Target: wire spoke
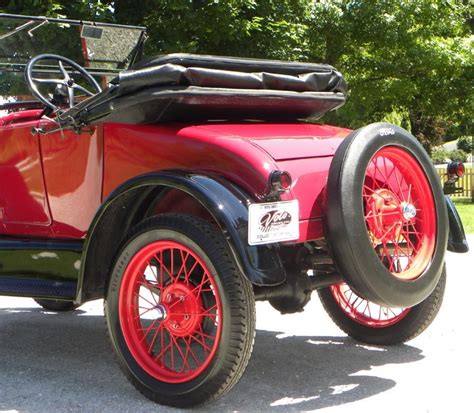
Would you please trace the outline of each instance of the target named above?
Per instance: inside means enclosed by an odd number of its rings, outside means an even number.
[[[160,265],[160,272],[162,268],[163,269],[167,272],[169,277],[175,282],[176,280],[173,275],[170,271],[163,263],[163,251],[160,251],[161,259],[159,259],[156,255],[154,256],[156,260],[157,260]]]
[[[186,367],[187,366],[190,371],[191,369],[187,360],[187,359],[182,352],[178,342],[177,341],[178,339],[173,336],[175,335],[171,334],[171,338],[177,350],[179,355],[181,358],[183,362],[182,369],[181,367],[181,372],[184,372],[184,370]]]
[[[155,320],[144,330],[145,332],[142,337],[140,341],[141,342],[143,342],[147,337],[147,336],[151,330],[152,331],[155,326],[160,320]]]
[[[140,294],[138,294],[138,297],[143,300],[147,302],[151,307],[152,305],[152,308],[155,308],[156,304],[153,303],[146,298],[144,297]]]
[[[201,364],[200,360],[197,357],[192,349],[191,337],[188,337],[187,340],[185,338],[184,340],[186,344],[188,351],[187,349],[187,354],[191,354],[196,364],[197,365]]]
[[[154,346],[159,333],[163,327],[163,323],[160,323],[159,327],[157,328],[153,336],[147,351],[148,354],[152,354],[152,350]]]

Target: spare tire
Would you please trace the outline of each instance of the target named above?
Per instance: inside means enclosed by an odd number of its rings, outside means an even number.
[[[341,144],[337,150],[330,167],[326,195],[326,236],[331,253],[338,269],[349,286],[362,297],[383,306],[394,307],[411,307],[426,299],[436,287],[441,276],[447,243],[447,213],[440,181],[430,159],[418,141],[404,129],[387,123],[375,123],[352,132]]]

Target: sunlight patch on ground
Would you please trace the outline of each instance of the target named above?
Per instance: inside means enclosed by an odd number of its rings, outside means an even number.
[[[80,307],[79,306],[79,311],[83,311],[77,316],[81,317],[88,316],[104,316],[103,304],[103,300],[95,300],[86,303]]]
[[[331,340],[323,341],[309,339],[307,342],[308,343],[316,345],[329,345],[327,344],[336,345],[342,345],[345,343],[343,342],[335,341]]]
[[[343,385],[339,385],[329,387],[332,389],[333,389],[332,395],[337,395],[342,394],[346,392],[350,391],[359,386],[359,384],[347,384]]]
[[[363,348],[363,349],[371,351],[386,352],[387,350],[386,348],[374,346],[360,344],[356,344],[356,347]]]
[[[280,333],[282,334],[277,334],[276,337],[278,339],[282,339],[294,337],[296,336],[294,334],[284,333]]]
[[[37,308],[38,306],[32,299],[28,298],[11,297],[5,296],[0,296],[0,308],[4,309],[15,308],[17,309],[20,308],[24,309],[29,308]]]
[[[285,397],[274,402],[269,405],[273,407],[278,406],[292,405],[301,403],[313,400],[320,398],[320,396],[311,396],[309,397],[303,397],[299,398]]]

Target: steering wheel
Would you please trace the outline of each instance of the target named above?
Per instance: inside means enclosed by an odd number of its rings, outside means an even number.
[[[25,70],[25,75],[28,86],[34,96],[38,99],[48,108],[52,111],[58,110],[60,104],[66,100],[70,109],[75,105],[75,92],[76,90],[90,96],[94,95],[102,90],[96,80],[82,67],[73,61],[60,55],[48,54],[41,54],[31,59],[28,63]],[[44,60],[56,61],[59,67],[59,70],[62,75],[62,79],[54,78],[43,78],[33,77],[37,63]],[[84,87],[76,83],[73,78],[64,67],[64,63],[82,76],[95,91],[95,93]],[[41,84],[49,84],[56,85],[55,91],[52,99],[49,99],[40,92],[38,86]]]

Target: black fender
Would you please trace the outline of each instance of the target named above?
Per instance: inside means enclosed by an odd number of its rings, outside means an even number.
[[[449,229],[447,250],[453,252],[461,253],[468,252],[469,249],[464,230],[462,222],[455,206],[453,202],[449,196],[445,195],[446,205],[448,213]]]
[[[209,212],[225,235],[240,268],[250,281],[255,285],[268,286],[280,284],[286,280],[286,273],[279,255],[279,244],[252,246],[248,245],[248,209],[251,199],[237,187],[220,178],[178,171],[168,171],[138,176],[124,183],[109,195],[97,212],[84,243],[83,258],[79,278],[77,298],[79,302],[100,297],[103,293],[112,262],[108,259],[102,260],[100,254],[101,249],[109,250],[108,256],[113,254],[112,261],[117,250],[118,236],[123,237],[130,227],[136,223],[131,217],[141,215],[135,211],[126,211],[125,204],[132,202],[138,205],[154,201],[163,190],[171,188],[181,190],[194,198]],[[127,230],[120,231],[119,227],[123,227]],[[115,247],[109,245],[115,242]]]

